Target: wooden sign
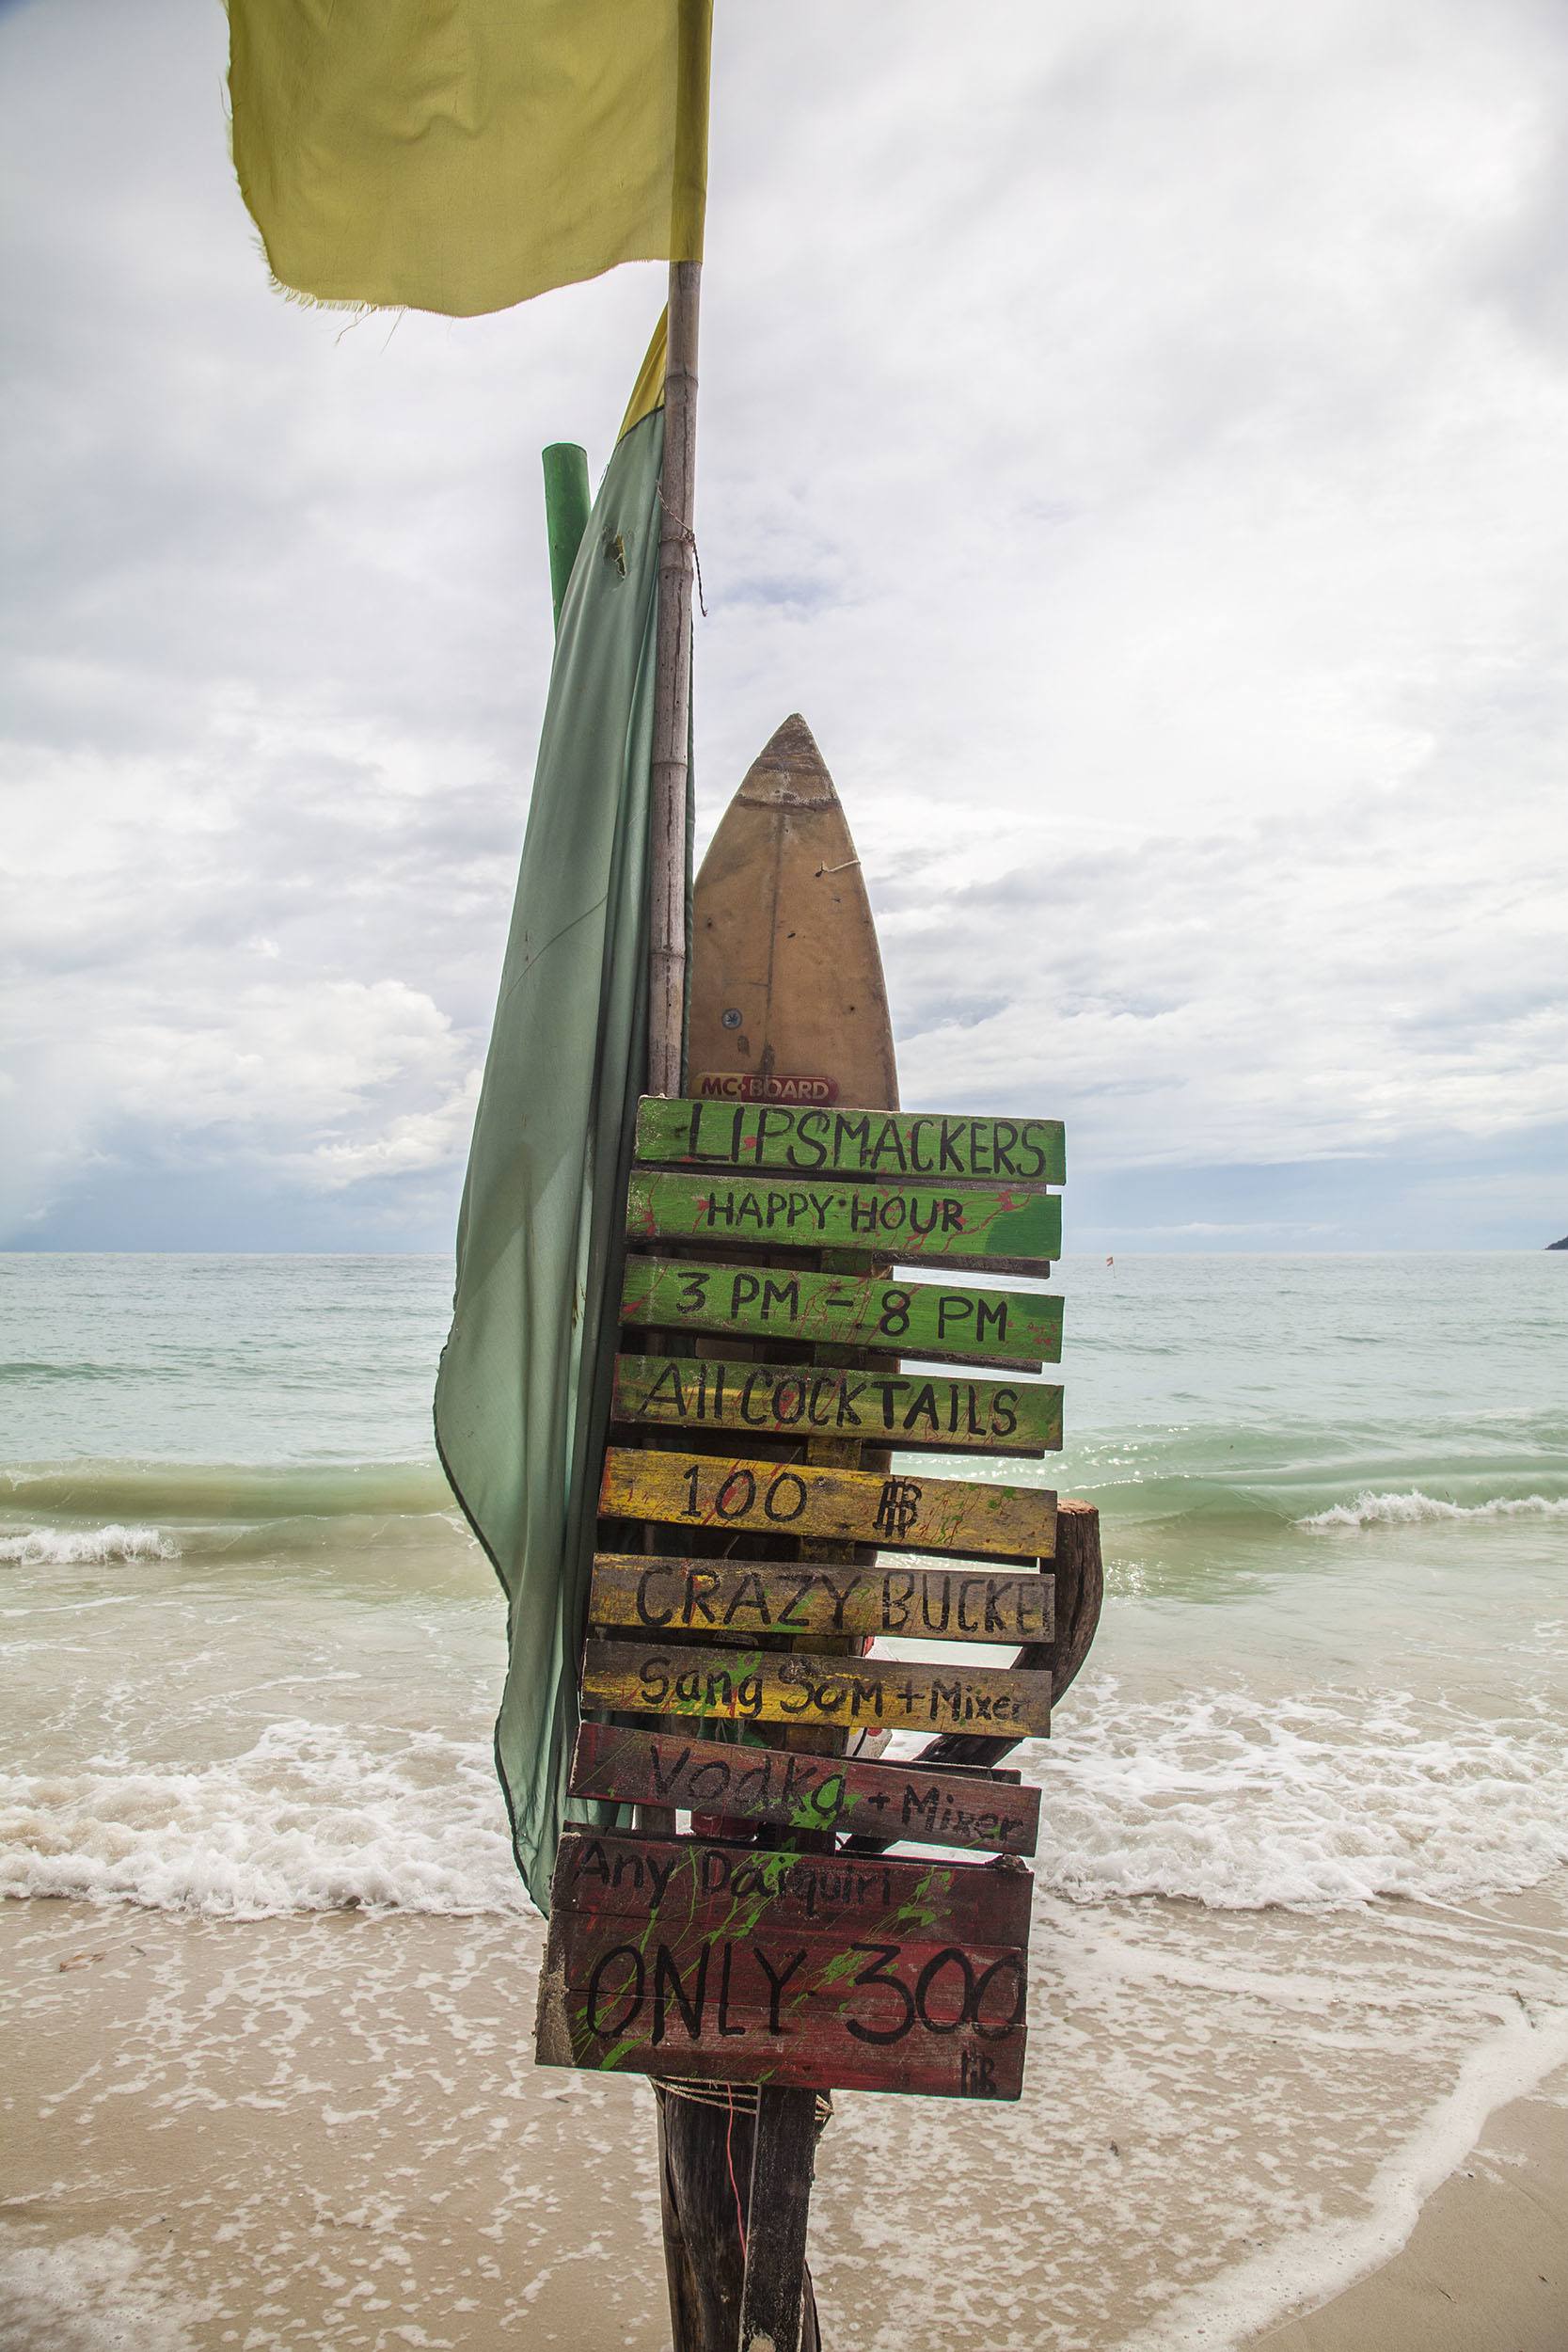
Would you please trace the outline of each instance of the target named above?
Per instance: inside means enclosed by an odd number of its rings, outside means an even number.
[[[626,1234],[635,1241],[680,1238],[771,1248],[854,1250],[906,1261],[932,1261],[1003,1270],[1035,1271],[1060,1255],[1061,1198],[1038,1186],[925,1185],[752,1179],[721,1173],[698,1175],[638,1172],[627,1188]]]
[[[979,1361],[999,1368],[1032,1371],[1061,1358],[1063,1301],[1040,1293],[892,1280],[879,1274],[822,1273],[785,1266],[723,1265],[634,1253],[626,1260],[622,1298],[623,1322],[653,1327],[885,1352],[921,1360]]]
[[[949,1847],[1033,1854],[1037,1839],[1040,1791],[1022,1784],[1016,1773],[999,1775],[982,1770],[840,1758],[589,1722],[579,1728],[569,1789],[577,1797],[691,1810],[801,1832],[835,1833]]]
[[[810,1542],[843,1541],[924,1551],[1037,1560],[1051,1558],[1054,1546],[1056,1495],[1050,1490],[955,1479],[854,1471],[708,1454],[611,1447],[607,1451],[599,1508],[604,1517],[790,1535]]]
[[[768,1851],[698,1839],[652,1839],[568,1829],[562,1839],[539,1999],[538,2055],[542,2063],[715,2079],[1009,2099],[1019,2096],[1024,2057],[1030,1874],[1020,1862],[1003,1867]]]
[[[663,1357],[622,1356],[615,1362],[611,1421],[645,1428],[705,1428],[852,1438],[861,1443],[1037,1456],[1062,1443],[1062,1392],[1059,1387],[813,1366],[765,1364]]]
[[[886,1178],[966,1179],[1060,1185],[1065,1180],[1065,1133],[1060,1121],[905,1114],[868,1109],[797,1107],[786,1101],[762,1109],[699,1100],[646,1098],[640,1104],[635,1149],[639,1163],[785,1170],[795,1174],[837,1173]]]
[[[918,1566],[899,1560],[868,1565],[602,1554],[594,1560],[587,1617],[592,1625],[706,1640],[714,1634],[826,1634],[1017,1645],[1048,1643],[1054,1637],[1053,1579],[1048,1571]]]
[[[581,1677],[582,1696],[592,1706],[643,1714],[831,1726],[852,1731],[881,1727],[927,1733],[978,1731],[987,1735],[1045,1737],[1049,1730],[1052,1680],[1049,1672],[971,1666],[958,1651],[951,1664],[918,1664],[907,1661],[699,1645],[683,1641],[623,1640],[588,1641]]]

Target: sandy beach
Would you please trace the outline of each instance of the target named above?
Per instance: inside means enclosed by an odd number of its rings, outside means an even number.
[[[666,2344],[650,2095],[642,2083],[538,2071],[529,2050],[537,1922],[356,1915],[236,1923],[36,1901],[0,1909],[9,2057],[2,2097],[8,2173],[0,2242],[0,2341],[8,2352],[276,2352],[325,2344],[340,2352],[473,2352],[500,2344],[657,2352]],[[1368,2059],[1347,2007],[1338,2058],[1291,2085],[1289,2122],[1268,2079],[1268,2018],[1234,1977],[1194,2013],[1192,1982],[1213,1927],[1190,1906],[1154,1902],[1123,1936],[1094,1921],[1040,1994],[1030,2090],[1021,2107],[962,2112],[923,2102],[844,2098],[821,2148],[812,2241],[829,2341],[848,2352],[934,2352],[963,2335],[1003,2352],[1100,2352],[1259,2341],[1286,2352],[1549,2352],[1568,2318],[1562,2217],[1568,2180],[1568,2072],[1488,2117],[1462,2096],[1434,2137],[1421,2066],[1389,2069],[1381,2133],[1348,2095]],[[1521,2018],[1491,2086],[1540,2064],[1553,2035]],[[1111,2034],[1119,1961],[1120,1994],[1136,1991],[1144,2032]],[[1257,1922],[1228,1922],[1259,1967],[1281,1964]],[[1409,2174],[1408,2206],[1389,2185],[1389,2165]],[[1404,2021],[1412,2055],[1428,2037],[1415,2015]],[[1293,2285],[1310,2315],[1286,2318]],[[1354,2266],[1371,2275],[1333,2293]]]
[[[1409,2240],[1379,2268],[1312,2311],[1266,2328],[1255,2342],[1274,2352],[1347,2352],[1374,2345],[1378,2352],[1559,2352],[1568,2328],[1568,2072],[1559,2070],[1539,2095],[1508,2104],[1493,2115],[1476,2145],[1424,2203]]]

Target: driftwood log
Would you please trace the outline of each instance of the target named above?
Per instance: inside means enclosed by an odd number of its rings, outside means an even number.
[[[749,2352],[739,2336],[755,2135],[752,2098],[738,2090],[733,2109],[662,2092],[658,2094],[661,2202],[674,2352]],[[1056,1639],[1051,1644],[1022,1648],[1014,1661],[1021,1667],[1052,1669],[1056,1697],[1068,1689],[1083,1666],[1099,1622],[1103,1579],[1098,1509],[1086,1502],[1064,1501],[1058,1505],[1055,1572]],[[920,1754],[935,1762],[995,1765],[1008,1754],[1017,1740],[950,1732],[933,1740]],[[800,2339],[801,2352],[820,2352],[821,2338],[808,2265]],[[892,1841],[851,1839],[849,1851],[874,1853]],[[802,2118],[809,2118],[811,2093],[782,2093],[800,2105]],[[799,2124],[802,2148],[809,2144],[808,2122]]]

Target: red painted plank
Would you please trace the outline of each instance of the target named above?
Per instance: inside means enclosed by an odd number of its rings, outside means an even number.
[[[1032,1854],[1037,1841],[1040,1792],[1011,1778],[995,1779],[982,1771],[932,1770],[916,1764],[860,1761],[587,1723],[579,1730],[570,1784],[572,1795],[667,1806],[805,1831],[831,1831],[933,1845]]]
[[[541,2062],[610,2070],[990,2098],[1015,2098],[1022,2084],[1030,1878],[1024,1869],[780,1853],[694,1839],[648,1839],[572,1830],[562,1840],[540,1998],[538,2051]]]

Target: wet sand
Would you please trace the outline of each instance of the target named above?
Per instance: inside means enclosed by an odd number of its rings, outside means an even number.
[[[1540,2096],[1510,2103],[1492,2118],[1477,2145],[1423,2205],[1407,2244],[1386,2263],[1311,2312],[1288,2319],[1253,2340],[1262,2352],[1560,2352],[1568,2339],[1568,2070],[1560,2070]]]
[[[0,2232],[0,2343],[8,2352],[259,2352],[323,2344],[337,2352],[483,2352],[505,2344],[661,2352],[666,2344],[650,2092],[641,2082],[537,2070],[530,2056],[537,1921],[344,1914],[244,1923],[38,1900],[0,1905],[0,1996],[6,2018],[0,2126],[8,2152]],[[1378,1997],[1367,1922],[1212,1917],[1195,1906],[1150,1901],[1121,1916],[1043,1906],[1029,2090],[1017,2107],[847,2097],[822,2145],[812,2239],[829,2339],[842,2352],[929,2352],[967,2340],[1001,2352],[1136,2352],[1234,2345],[1266,2317],[1278,2352],[1546,2352],[1566,2320],[1560,2220],[1568,2175],[1568,2107],[1540,2095],[1503,2107],[1421,2213],[1407,2249],[1310,2314],[1277,2324],[1293,2290],[1308,2305],[1399,2217],[1397,2198],[1371,2198],[1380,2168],[1452,2086],[1440,2004]],[[1355,1935],[1370,2007],[1321,2021],[1323,1994]],[[1546,2045],[1526,2020],[1510,2046],[1525,2066]]]

